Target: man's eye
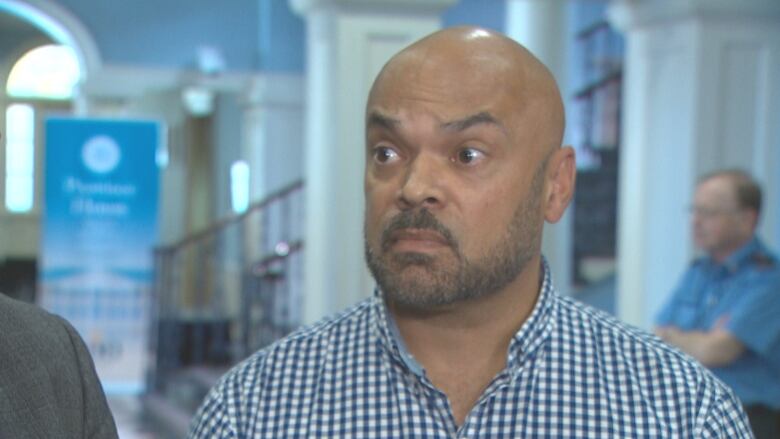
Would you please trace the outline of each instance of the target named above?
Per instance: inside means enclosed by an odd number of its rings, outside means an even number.
[[[390,163],[398,158],[397,152],[392,149],[388,147],[381,146],[374,149],[374,158],[378,163],[383,164]]]
[[[473,148],[465,148],[458,151],[456,159],[458,163],[463,164],[472,164],[481,159],[485,155],[480,151]]]

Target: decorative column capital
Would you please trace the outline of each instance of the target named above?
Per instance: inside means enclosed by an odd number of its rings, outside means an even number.
[[[302,107],[304,100],[304,79],[301,75],[295,74],[263,74],[252,77],[241,94],[241,98],[240,102],[247,107],[270,107],[279,108]]]
[[[456,0],[289,0],[292,10],[300,15],[305,16],[313,12],[330,10],[344,12],[373,12],[413,14],[440,14],[446,9],[456,3]]]
[[[729,21],[746,19],[766,22],[780,20],[780,3],[776,0],[616,0],[608,7],[608,17],[611,24],[623,33],[633,29],[657,24],[694,18],[717,19],[724,19]]]

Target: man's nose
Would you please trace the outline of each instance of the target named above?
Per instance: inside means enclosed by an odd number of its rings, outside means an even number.
[[[398,198],[399,208],[406,209],[421,207],[432,209],[440,208],[444,201],[444,193],[443,189],[444,179],[444,174],[447,163],[442,163],[443,159],[421,152],[408,165],[403,182],[399,190]]]

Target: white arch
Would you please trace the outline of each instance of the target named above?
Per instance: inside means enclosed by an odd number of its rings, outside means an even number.
[[[0,0],[0,12],[6,12],[21,18],[38,28],[57,42],[72,47],[76,54],[81,72],[81,82],[85,81],[89,77],[97,73],[102,65],[99,52],[92,36],[80,21],[70,12],[49,0]]]

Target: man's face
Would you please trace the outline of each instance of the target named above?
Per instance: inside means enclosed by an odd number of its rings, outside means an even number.
[[[374,89],[367,110],[367,159],[365,175],[366,210],[365,225],[366,256],[369,267],[383,292],[397,303],[421,309],[450,304],[496,292],[514,280],[539,250],[543,218],[541,202],[545,176],[542,149],[537,147],[533,120],[518,102],[516,84],[500,76],[494,78],[423,66],[413,70],[413,81],[406,70],[388,73]]]
[[[749,219],[746,215],[746,211],[739,208],[733,184],[727,177],[717,176],[700,183],[695,192],[692,213],[692,221],[694,240],[697,247],[706,252],[717,257],[725,256],[742,245],[751,235]]]

